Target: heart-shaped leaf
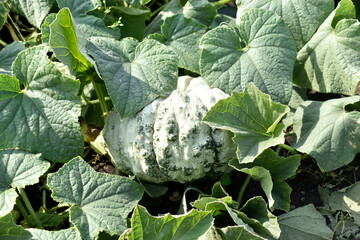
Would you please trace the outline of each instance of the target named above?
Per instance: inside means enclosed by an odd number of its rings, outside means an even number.
[[[74,224],[81,234],[84,239],[95,239],[101,231],[105,231],[112,235],[116,234],[120,235],[127,227],[126,218],[129,213],[141,198],[143,194],[143,187],[128,178],[119,176],[99,173],[93,170],[92,167],[79,157],[77,157],[64,165],[58,172],[48,175],[48,185],[53,192],[52,197],[61,203],[70,205],[70,222]]]
[[[237,155],[239,163],[246,163],[253,162],[258,155],[266,149],[284,142],[284,125],[279,123],[281,119],[289,110],[287,106],[277,103],[272,102],[269,95],[265,94],[260,91],[251,83],[243,93],[233,92],[233,95],[227,99],[221,100],[207,113],[203,120],[208,124],[213,127],[229,130],[235,134],[233,141],[238,145]]]
[[[350,97],[330,100],[323,102],[311,101],[307,101],[300,105],[294,116],[294,131],[296,137],[293,142],[294,146],[298,151],[306,153],[314,157],[321,170],[326,171],[331,171],[341,167],[353,161],[356,154],[360,152],[360,108],[359,106],[360,96]],[[355,104],[355,110],[347,109],[347,105],[352,106],[350,105]]]
[[[130,116],[140,110],[160,95],[168,94],[176,88],[177,83],[177,58],[175,53],[168,47],[152,39],[146,39],[139,43],[135,38],[126,38],[121,41],[105,38],[92,38],[88,44],[87,48],[97,65],[100,75],[104,80],[112,100],[117,110],[122,118]]]
[[[294,70],[294,83],[306,88],[310,88],[320,92],[353,95],[356,93],[356,87],[360,80],[360,23],[355,17],[355,8],[351,0],[343,0],[319,28],[310,41],[299,51]]]
[[[34,184],[38,182],[41,175],[45,173],[50,166],[50,163],[41,159],[40,154],[33,154],[29,152],[17,149],[7,149],[5,150],[0,150],[0,216],[4,216],[10,212],[13,208],[17,195],[14,188],[22,188],[28,185]]]
[[[12,67],[13,73],[13,78],[6,75],[0,75],[0,91],[8,91],[8,96],[6,99],[0,98],[0,148],[13,148],[17,147],[37,153],[42,153],[44,157],[52,161],[65,162],[74,157],[82,154],[83,148],[83,136],[78,121],[78,117],[80,114],[80,99],[77,95],[79,87],[79,82],[64,75],[57,68],[55,64],[50,61],[46,55],[48,48],[44,46],[37,46],[21,52],[14,62]],[[20,85],[25,89],[21,90]]]
[[[198,237],[202,235],[211,227],[213,220],[210,212],[206,212],[198,211],[193,209],[188,213],[184,215],[173,216],[169,214],[161,217],[154,217],[149,214],[145,208],[139,205],[134,211],[131,222],[131,229],[120,237],[120,240],[151,239],[198,239]]]
[[[200,47],[202,50],[200,61],[200,73],[210,87],[217,87],[229,94],[233,91],[243,91],[248,84],[252,82],[262,91],[270,95],[275,102],[288,103],[290,99],[292,90],[292,81],[293,67],[296,56],[296,49],[294,40],[290,32],[281,18],[271,11],[262,9],[254,9],[245,12],[241,17],[237,31],[226,25],[222,25],[208,32],[201,38]]]
[[[298,0],[294,1],[282,0],[237,0],[238,7],[237,16],[237,21],[239,21],[242,14],[248,10],[251,9],[261,8],[273,11],[282,17],[287,27],[289,28],[293,35],[296,43],[297,49],[300,50],[310,39],[319,27],[334,8],[334,2],[327,0]]]

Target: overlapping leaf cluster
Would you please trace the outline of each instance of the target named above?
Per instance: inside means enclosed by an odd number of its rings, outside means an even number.
[[[155,17],[150,7],[160,1],[138,0],[108,1],[94,0],[8,0],[0,2],[0,28],[6,25],[11,33],[12,12],[23,16],[41,36],[41,40],[30,36],[7,45],[0,52],[0,238],[35,239],[102,239],[102,233],[118,236],[122,239],[289,239],[296,235],[301,239],[329,239],[333,234],[322,215],[311,204],[276,217],[270,212],[276,209],[289,211],[291,190],[286,180],[296,175],[302,157],[312,156],[322,171],[331,171],[349,164],[360,151],[360,99],[359,95],[360,73],[360,27],[357,1],[343,0],[335,7],[334,2],[325,0],[276,1],[272,0],[236,0],[236,7],[223,6],[218,2],[203,0],[170,0]],[[241,193],[236,201],[216,182],[210,195],[202,194],[191,205],[194,209],[182,215],[151,216],[145,208],[137,204],[143,196],[144,189],[152,197],[151,191],[130,178],[96,172],[82,159],[84,148],[84,134],[79,123],[79,119],[102,128],[105,118],[113,105],[122,118],[132,116],[158,97],[168,96],[176,87],[178,76],[184,72],[193,76],[200,75],[211,88],[218,88],[232,96],[218,102],[202,120],[212,127],[228,130],[234,133],[233,140],[238,147],[236,156],[229,164],[234,170],[248,174],[247,182],[250,178],[260,183],[267,200],[257,196],[242,203]],[[323,190],[322,197],[327,206],[320,212],[334,222],[329,215],[340,210],[348,212],[353,219],[353,226],[359,226],[357,183],[339,192],[329,193]],[[23,188],[40,182],[58,206],[53,209],[43,208],[32,214]],[[339,98],[325,101],[305,101],[304,88],[324,93],[339,94]],[[61,226],[64,220],[70,222],[70,228],[60,230],[45,221],[55,214],[58,218],[52,220]],[[17,207],[31,229],[18,225]],[[285,142],[285,135],[292,135],[293,143]],[[60,214],[57,210],[65,205],[68,209]],[[127,216],[132,211],[131,224],[127,223]],[[51,169],[60,164],[60,168],[56,173]],[[39,46],[29,47],[35,41]],[[287,130],[290,125],[293,129],[292,133]]]

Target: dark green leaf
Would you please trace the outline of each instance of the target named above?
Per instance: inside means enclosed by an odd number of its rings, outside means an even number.
[[[52,197],[57,201],[61,203],[70,205],[70,220],[80,232],[83,238],[87,240],[96,238],[100,231],[105,231],[111,234],[120,234],[127,228],[126,217],[143,195],[143,188],[135,182],[127,178],[121,176],[99,173],[94,171],[91,166],[79,157],[77,157],[64,165],[58,172],[48,175],[48,185],[53,192]]]
[[[20,52],[26,49],[25,45],[21,42],[15,41],[14,42],[8,45],[3,49],[0,52],[0,74],[6,74],[11,76],[12,74],[11,68],[12,64],[17,56]]]
[[[246,88],[244,93],[233,92],[232,97],[219,101],[207,114],[203,120],[211,126],[232,131],[235,135],[233,141],[237,144],[238,148],[237,154],[239,163],[246,163],[253,162],[258,155],[266,149],[284,142],[283,124],[278,124],[283,116],[289,111],[288,107],[271,101],[269,95],[260,92],[252,83]]]
[[[1,1],[0,4],[0,29],[2,28],[6,20],[7,16],[9,12],[9,8],[6,1]]]
[[[32,234],[25,230],[20,226],[16,225],[13,218],[12,213],[10,213],[3,217],[0,217],[0,239],[9,240],[32,240]]]
[[[241,16],[238,31],[226,25],[222,25],[208,32],[201,38],[200,47],[202,50],[200,61],[200,71],[202,76],[209,86],[219,88],[230,95],[232,91],[243,91],[249,83],[253,83],[262,91],[270,95],[275,102],[288,103],[291,98],[293,66],[296,56],[296,49],[294,40],[291,33],[285,25],[282,19],[274,13],[270,11],[261,9],[254,9],[246,12]]]
[[[121,117],[126,117],[136,113],[160,95],[168,94],[176,88],[177,74],[177,60],[176,55],[171,49],[160,43],[151,39],[147,39],[139,43],[136,39],[130,38],[126,38],[121,41],[116,41],[112,39],[102,38],[92,38],[87,47],[88,50],[95,60],[100,74],[104,80],[112,100]]]
[[[12,148],[19,147],[37,153],[42,153],[45,158],[54,161],[65,162],[75,156],[82,154],[83,148],[83,136],[78,121],[78,117],[80,114],[80,100],[77,94],[79,86],[79,82],[64,75],[57,69],[56,65],[49,60],[46,55],[48,48],[44,46],[38,46],[26,50],[20,53],[13,65],[13,76],[12,81],[18,80],[18,84],[25,87],[19,94],[14,97],[0,100],[0,148]],[[0,89],[4,89],[3,85],[9,85],[0,80]],[[5,79],[3,75],[0,79]]]
[[[121,240],[150,239],[160,239],[158,240],[167,239],[196,239],[202,235],[211,227],[213,219],[210,212],[205,212],[194,210],[194,209],[185,215],[173,216],[169,214],[162,217],[152,217],[143,206],[138,206],[135,210],[132,217],[131,230],[120,237]]]

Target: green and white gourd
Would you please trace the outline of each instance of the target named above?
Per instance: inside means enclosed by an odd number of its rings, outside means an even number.
[[[121,119],[119,114],[114,109],[107,118],[103,133],[107,150],[112,160],[122,172],[135,175],[140,179],[157,183],[169,181],[188,182],[211,175],[219,175],[229,170],[228,163],[235,156],[236,146],[231,139],[233,135],[228,131],[212,128],[202,121],[203,117],[217,101],[228,97],[227,94],[216,88],[212,89],[200,78],[180,77],[178,81],[178,87],[170,96],[164,99],[158,98],[135,115],[129,118]]]

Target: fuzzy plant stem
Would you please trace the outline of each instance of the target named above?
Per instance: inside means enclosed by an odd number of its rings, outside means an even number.
[[[0,44],[3,46],[7,46],[8,44],[2,40],[0,38]]]
[[[215,5],[213,6],[219,6],[235,1],[233,0],[220,0],[211,4]]]
[[[94,81],[94,77],[98,77],[97,76],[95,72],[90,78],[91,81],[93,85],[95,91],[97,95],[100,104],[103,114],[104,119],[109,112],[106,102],[105,97],[100,85]]]
[[[279,144],[279,146],[287,150],[293,154],[293,155],[297,155],[298,154],[296,150],[289,146],[285,144]]]
[[[42,224],[40,220],[36,214],[23,188],[18,188],[19,193],[29,212],[37,227],[41,229],[43,229],[43,228]]]
[[[249,176],[248,174],[243,184],[242,185],[238,195],[237,201],[239,204],[239,208],[242,200],[243,195],[248,184],[251,178],[250,174]]]
[[[16,204],[18,208],[25,220],[29,225],[30,227],[34,227],[35,226],[31,220],[24,206],[18,197],[16,200]]]

